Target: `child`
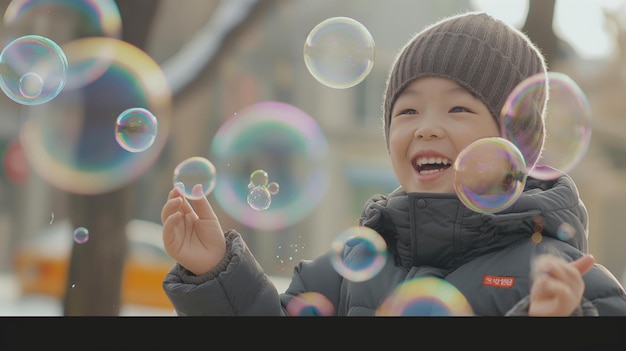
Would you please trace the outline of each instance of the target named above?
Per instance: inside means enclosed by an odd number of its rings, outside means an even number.
[[[444,279],[463,293],[476,316],[547,316],[626,315],[626,295],[618,281],[587,252],[587,213],[572,179],[566,175],[552,181],[542,181],[528,177],[524,191],[514,205],[495,214],[474,212],[464,206],[454,192],[452,163],[463,148],[479,138],[500,136],[498,117],[505,100],[518,83],[536,73],[548,74],[543,56],[524,34],[485,13],[470,12],[445,19],[425,29],[410,40],[397,57],[389,76],[384,97],[384,130],[393,169],[401,186],[390,194],[372,196],[364,207],[359,223],[377,231],[387,242],[388,258],[382,270],[369,280],[355,282],[344,278],[331,266],[330,253],[309,261],[302,261],[295,267],[289,288],[280,296],[238,233],[232,229],[224,232],[207,199],[186,201],[175,187],[162,208],[163,238],[166,252],[178,262],[164,279],[163,287],[179,316],[198,315],[227,316],[287,315],[287,303],[303,292],[320,292],[333,304],[335,316],[372,316],[397,285],[414,277],[430,276]],[[530,146],[521,150],[528,165],[535,165],[544,143],[544,117],[547,92],[537,95],[541,108],[534,117],[528,116],[522,128],[535,130],[534,138],[525,142]],[[561,240],[556,236],[561,223],[567,223],[577,230],[572,238]],[[343,254],[352,259],[361,251],[354,249]],[[541,234],[542,241],[533,240],[535,231]],[[538,255],[544,252],[553,252],[559,255]]]

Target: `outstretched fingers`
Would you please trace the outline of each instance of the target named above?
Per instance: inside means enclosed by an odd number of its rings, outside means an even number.
[[[593,267],[595,263],[595,259],[592,255],[588,254],[585,254],[576,260],[571,262],[570,264],[574,266],[581,274],[585,274],[587,272]]]
[[[199,219],[203,219],[217,221],[217,217],[208,200],[207,197],[202,194],[202,185],[197,184],[192,188],[192,193],[194,196],[192,202],[196,213]]]

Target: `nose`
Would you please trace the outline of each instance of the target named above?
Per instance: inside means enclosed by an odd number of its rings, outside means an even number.
[[[433,139],[437,139],[442,137],[445,135],[445,131],[436,121],[432,121],[432,119],[424,118],[418,126],[416,126],[414,133],[414,137],[417,139],[428,140]]]

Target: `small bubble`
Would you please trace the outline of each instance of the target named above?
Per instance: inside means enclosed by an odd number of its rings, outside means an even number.
[[[266,171],[262,170],[256,170],[250,174],[250,183],[252,186],[252,188],[258,186],[266,186],[268,183],[268,175]]]
[[[267,188],[271,195],[276,195],[279,191],[279,184],[276,182],[270,182],[267,186]]]
[[[174,185],[182,195],[189,199],[198,199],[211,193],[215,187],[216,183],[216,170],[213,164],[206,158],[195,156],[182,161],[175,169],[173,173],[173,183]],[[196,185],[201,185],[201,191],[194,191]]]
[[[247,201],[251,208],[258,210],[265,210],[270,207],[271,201],[271,195],[267,188],[263,186],[257,186],[250,191],[247,198]]]
[[[156,117],[149,111],[143,108],[131,108],[122,112],[117,118],[115,128],[115,137],[118,144],[127,151],[134,152],[141,152],[147,150],[154,142],[156,138],[158,125]]]
[[[84,227],[81,226],[76,228],[73,233],[73,238],[76,243],[81,244],[85,243],[89,240],[89,236],[90,234],[88,229]]]

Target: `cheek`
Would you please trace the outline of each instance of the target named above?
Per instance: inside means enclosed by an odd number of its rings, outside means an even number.
[[[392,157],[396,157],[403,154],[408,146],[410,141],[406,129],[398,128],[391,128],[388,137],[389,149]]]
[[[400,161],[404,159],[408,149],[409,144],[407,140],[409,140],[406,136],[406,132],[404,132],[400,129],[391,129],[388,137],[389,149],[390,158],[395,168],[397,163],[401,163]]]
[[[400,144],[406,144],[412,137],[412,130],[411,126],[407,123],[400,123],[404,121],[394,122],[390,127],[388,139],[389,139],[389,143]]]

